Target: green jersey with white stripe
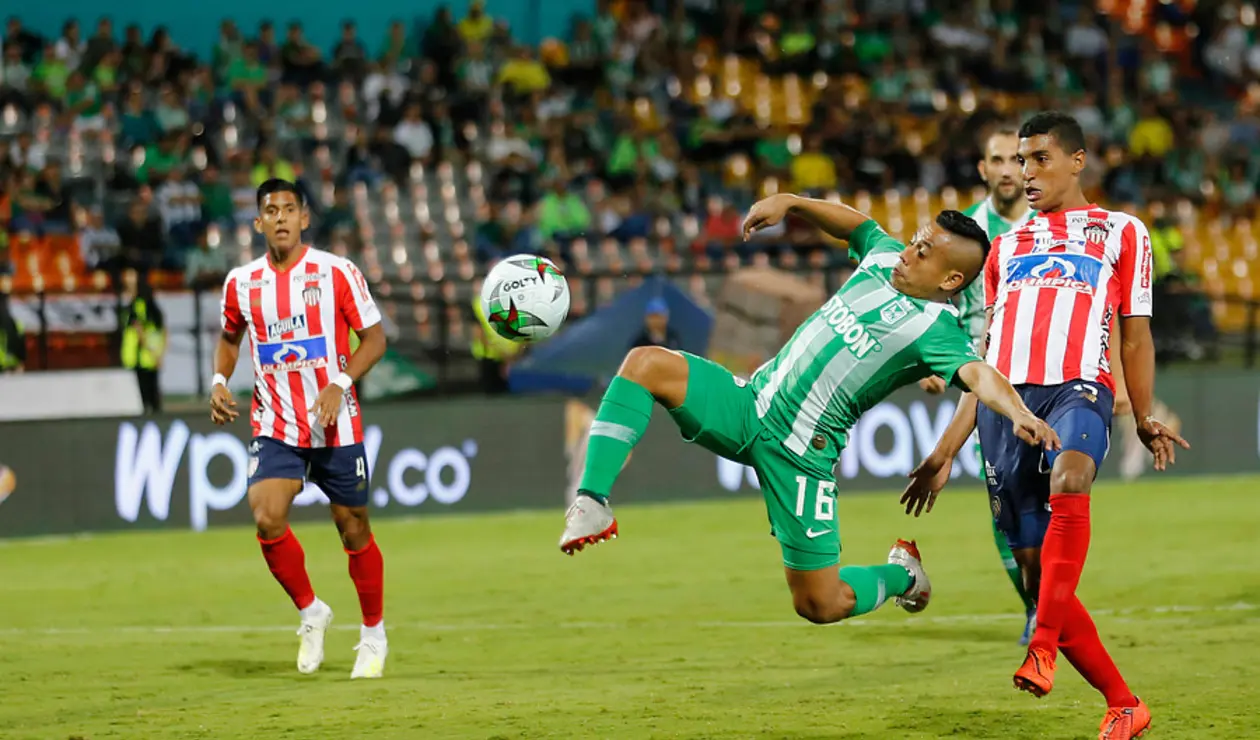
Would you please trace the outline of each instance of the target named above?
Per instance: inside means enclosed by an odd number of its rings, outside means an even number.
[[[949,304],[913,298],[892,288],[891,277],[904,246],[884,232],[874,220],[868,220],[854,231],[849,241],[849,253],[861,261],[844,286],[801,326],[778,354],[754,373],[750,383],[756,394],[756,412],[766,428],[781,437],[786,448],[803,458],[819,434],[832,439],[838,449],[845,445],[847,432],[862,414],[900,387],[934,374],[956,384],[958,369],[979,359],[968,336],[960,328],[957,310]]]
[[[986,323],[985,310],[984,281],[978,277],[971,285],[953,300],[959,311],[962,326],[977,344],[981,342]],[[1013,221],[1008,221],[997,210],[992,201],[992,197],[988,197],[963,211],[964,214],[974,219],[985,232],[990,241],[1032,218],[1035,214],[1031,209],[1027,209],[1024,214]]]

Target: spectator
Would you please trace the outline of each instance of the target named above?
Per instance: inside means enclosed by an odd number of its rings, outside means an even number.
[[[199,185],[202,216],[206,224],[218,224],[222,226],[230,225],[233,221],[235,207],[231,187],[224,180],[217,166],[209,165],[202,171]]]
[[[177,167],[172,170],[166,180],[156,188],[154,196],[167,239],[167,263],[180,267],[183,263],[183,252],[195,245],[197,233],[201,230],[202,220],[201,193],[197,185],[186,178],[184,168]]]
[[[645,308],[644,327],[632,342],[631,347],[652,346],[659,346],[674,350],[682,349],[681,340],[677,333],[669,323],[670,313],[668,303],[663,297],[656,297],[648,301]]]
[[[159,90],[159,99],[154,109],[154,118],[160,131],[164,135],[179,134],[189,128],[191,120],[186,99],[178,94],[176,88],[170,84],[162,84]]]
[[[82,41],[78,21],[72,19],[66,21],[63,26],[62,35],[57,41],[54,48],[56,56],[66,64],[67,69],[73,71],[79,69],[87,45]]]
[[[156,268],[161,264],[165,250],[161,221],[149,215],[147,203],[137,197],[129,206],[126,218],[116,227],[122,247],[119,261],[109,266],[112,271],[131,269],[141,272]]]
[[[427,122],[422,119],[420,106],[416,103],[407,107],[403,120],[395,128],[393,134],[393,140],[405,149],[413,161],[419,161],[426,164],[430,163],[434,145],[434,138],[432,130]]]
[[[120,81],[122,57],[121,52],[116,49],[111,49],[104,54],[99,62],[92,67],[91,80],[99,92],[103,101],[114,104],[118,99]]]
[[[73,201],[64,184],[60,161],[50,158],[37,180],[34,190],[35,194],[44,204],[42,211],[44,233],[66,234],[72,230]]]
[[[0,107],[12,105],[24,111],[29,108],[28,87],[32,72],[30,67],[23,61],[20,46],[15,43],[4,47],[3,59],[0,63]]]
[[[243,160],[238,160],[234,162],[229,176],[231,197],[233,205],[233,220],[237,227],[251,227],[257,214],[256,187],[253,183],[250,170]]]
[[[367,73],[367,53],[362,43],[358,38],[356,24],[352,20],[343,21],[341,37],[338,43],[332,51],[332,67],[337,76],[343,79],[349,79],[357,85],[361,83]]]
[[[390,24],[384,44],[380,60],[391,72],[398,72],[405,73],[410,65],[410,60],[417,56],[418,51],[412,38],[408,36],[406,28],[402,22],[395,20]]]
[[[305,39],[301,24],[295,21],[289,24],[286,40],[281,49],[282,69],[282,79],[287,82],[292,82],[304,88],[324,75],[324,66],[321,53],[318,48],[311,44]]]
[[[260,57],[258,44],[249,43],[244,46],[243,55],[232,59],[228,64],[226,74],[227,87],[232,91],[235,101],[252,114],[259,113],[263,100],[263,94],[269,83],[268,72]]]
[[[553,179],[549,190],[541,199],[538,206],[538,229],[541,239],[545,242],[557,241],[566,242],[587,233],[592,221],[591,213],[579,195],[569,191],[566,181],[558,176]]]
[[[123,98],[120,120],[120,139],[125,147],[147,147],[161,138],[161,129],[153,114],[145,104],[141,86],[134,85],[129,86]]]
[[[457,31],[465,44],[484,43],[488,40],[494,28],[494,19],[484,12],[484,0],[472,0],[469,5],[468,14],[457,24]]]
[[[35,62],[44,43],[40,36],[25,29],[17,16],[10,16],[7,22],[6,31],[3,43],[4,48],[14,47],[19,50],[22,60],[29,65]]]
[[[81,62],[81,67],[90,70],[94,69],[111,53],[119,50],[114,37],[113,21],[107,16],[103,16],[98,20],[95,33],[86,43]]]
[[[206,229],[199,229],[195,238],[197,246],[187,256],[185,270],[185,285],[197,291],[218,291],[231,268],[230,260],[222,247],[211,247]]]
[[[90,269],[103,269],[112,264],[116,263],[121,253],[121,239],[116,229],[106,223],[102,210],[98,205],[87,210],[83,227],[78,234],[79,245],[84,264]]]
[[[279,157],[274,146],[265,144],[258,149],[257,162],[251,172],[251,180],[255,188],[270,179],[276,178],[294,182],[298,179],[292,163],[286,159]]]
[[[1174,144],[1174,133],[1168,120],[1162,115],[1153,101],[1148,100],[1143,103],[1141,116],[1131,131],[1129,138],[1129,151],[1134,157],[1152,162],[1165,156]]]
[[[338,238],[344,238],[352,236],[356,229],[357,223],[349,197],[349,188],[345,186],[336,187],[334,195],[334,202],[322,215],[318,228],[319,240],[325,242]]]
[[[66,84],[71,72],[69,65],[56,55],[56,48],[54,44],[48,42],[45,46],[39,63],[35,65],[32,76],[32,81],[38,85],[40,91],[51,98],[57,100],[63,99],[66,91]]]
[[[441,5],[434,14],[433,20],[426,29],[421,43],[423,56],[435,65],[441,86],[452,90],[455,86],[455,66],[460,50],[460,37],[453,21],[449,8]]]
[[[823,151],[821,139],[815,134],[808,134],[803,150],[791,162],[791,172],[794,190],[801,192],[809,192],[834,189],[839,185],[834,160]]]
[[[165,133],[156,144],[146,147],[142,164],[137,168],[136,177],[140,183],[148,184],[162,180],[173,168],[185,166],[187,159],[186,146],[180,133],[176,132]]]
[[[515,95],[526,96],[546,89],[551,83],[550,76],[546,68],[535,57],[529,47],[519,45],[512,56],[500,69],[497,76],[497,83],[502,85]]]

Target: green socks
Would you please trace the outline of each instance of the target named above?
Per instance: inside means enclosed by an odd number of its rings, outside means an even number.
[[[1020,569],[1009,547],[1006,537],[997,527],[997,521],[993,521],[993,528],[995,543],[1002,558],[1003,565],[1011,581],[1024,604],[1026,611],[1032,611],[1034,607],[1034,601],[1026,591]]]
[[[888,599],[903,594],[911,585],[911,576],[903,566],[893,564],[870,566],[844,566],[839,571],[839,578],[853,589],[856,596],[856,605],[849,616],[856,616],[872,612]]]
[[[613,379],[604,395],[590,430],[583,473],[578,491],[605,500],[615,480],[622,469],[633,447],[643,434],[650,420],[654,399],[646,389],[631,380],[618,376]]]

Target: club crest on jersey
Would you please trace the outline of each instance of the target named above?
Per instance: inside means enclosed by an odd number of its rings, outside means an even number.
[[[289,317],[273,323],[267,326],[267,336],[269,340],[277,340],[287,333],[303,330],[307,329],[307,322],[305,314],[300,314],[295,316]]]
[[[258,357],[262,372],[272,374],[296,371],[311,368],[324,366],[327,362],[326,340],[323,336],[304,339],[298,339],[276,342],[265,343],[258,345]]]
[[[1084,233],[1087,241],[1094,244],[1104,244],[1110,235],[1110,225],[1108,221],[1093,220],[1088,222],[1084,229]]]
[[[881,311],[881,317],[884,322],[888,324],[894,324],[906,316],[909,311],[903,299],[898,300],[884,307]]]
[[[316,306],[320,303],[322,296],[322,290],[318,284],[312,284],[302,290],[302,296],[305,304],[309,306]]]
[[[1064,288],[1091,294],[1097,287],[1102,269],[1102,261],[1089,255],[1066,253],[1016,255],[1007,260],[1008,272],[1006,282],[1011,291],[1026,288]]]
[[[877,351],[882,348],[879,343],[848,305],[836,294],[820,309],[820,316],[844,342],[850,351],[859,358],[864,358],[873,350]]]

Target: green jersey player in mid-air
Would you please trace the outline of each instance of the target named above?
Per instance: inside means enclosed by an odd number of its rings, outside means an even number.
[[[963,212],[976,221],[990,241],[1029,220],[1035,214],[1029,207],[1024,194],[1022,170],[1018,160],[1018,134],[1016,126],[997,126],[989,129],[981,142],[982,156],[978,163],[978,171],[988,190],[986,197]],[[1026,622],[1019,644],[1026,645],[1036,624],[1036,584],[1025,584],[1022,575],[1005,537],[993,521],[994,539],[1005,569],[1024,605]],[[986,320],[983,280],[976,280],[952,301],[958,309],[962,325],[978,347],[983,346]],[[920,381],[920,387],[931,394],[939,394],[946,389],[946,382],[936,375]],[[973,435],[972,447],[983,472],[984,466],[978,438]]]
[[[862,414],[898,388],[935,374],[973,392],[989,407],[1010,418],[1024,441],[1057,449],[1059,440],[1043,421],[1030,412],[1004,377],[977,357],[950,301],[980,273],[989,245],[984,233],[969,217],[948,210],[920,228],[907,248],[891,237],[866,215],[845,205],[778,194],[755,204],[744,222],[744,235],[780,222],[791,212],[847,243],[859,266],[841,289],[797,330],[780,352],[745,381],[704,358],[657,347],[631,349],[604,396],[591,429],[579,495],[568,510],[559,548],[568,554],[617,535],[617,524],[606,499],[627,455],[646,429],[655,402],[666,408],[685,439],[722,456],[751,466],[758,476],[773,534],[780,543],[787,581],[797,613],[813,623],[827,623],[870,612],[891,597],[911,613],[925,608],[931,591],[915,543],[898,540],[884,565],[838,567],[841,551],[833,469],[847,441],[847,432]]]

